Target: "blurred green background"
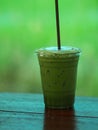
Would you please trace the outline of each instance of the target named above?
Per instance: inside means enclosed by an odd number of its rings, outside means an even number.
[[[35,50],[42,47],[51,46],[56,46],[57,41],[56,40],[56,32],[55,15],[55,11],[54,0],[48,0],[50,1],[42,0],[13,0],[0,0],[0,92],[19,92],[40,93],[42,92],[40,75],[38,61],[35,52]],[[97,13],[98,9],[97,0],[59,0],[60,19],[61,33],[61,41],[63,46],[67,45],[70,46],[75,46],[81,48],[82,52],[79,63],[78,69],[77,86],[76,95],[91,96],[98,96],[98,38],[98,17]]]

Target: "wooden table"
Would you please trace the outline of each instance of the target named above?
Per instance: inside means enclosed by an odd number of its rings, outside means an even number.
[[[25,94],[5,93],[0,93],[0,130],[98,130],[98,98],[82,97],[76,97],[75,107],[74,110],[53,110],[49,109],[45,110],[43,100],[43,96],[40,94]]]

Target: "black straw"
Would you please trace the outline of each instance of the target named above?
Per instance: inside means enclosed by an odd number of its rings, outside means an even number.
[[[56,22],[57,32],[57,36],[58,46],[58,50],[62,49],[61,48],[60,37],[60,32],[59,19],[59,13],[58,0],[55,0],[55,4],[56,16]]]

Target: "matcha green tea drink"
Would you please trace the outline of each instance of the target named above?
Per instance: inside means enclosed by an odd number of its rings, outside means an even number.
[[[39,49],[37,52],[40,68],[41,74],[42,84],[44,99],[45,107],[47,108],[60,109],[64,109],[73,107],[74,103],[75,94],[76,86],[77,69],[78,61],[80,53],[80,49],[74,47],[62,46],[60,51],[59,49],[58,51],[57,47],[51,47]]]

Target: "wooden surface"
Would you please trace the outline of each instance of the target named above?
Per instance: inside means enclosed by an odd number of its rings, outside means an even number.
[[[76,97],[75,105],[74,110],[53,110],[49,109],[45,110],[43,100],[43,96],[39,94],[24,94],[0,93],[0,130],[98,130],[98,98],[82,97]]]

